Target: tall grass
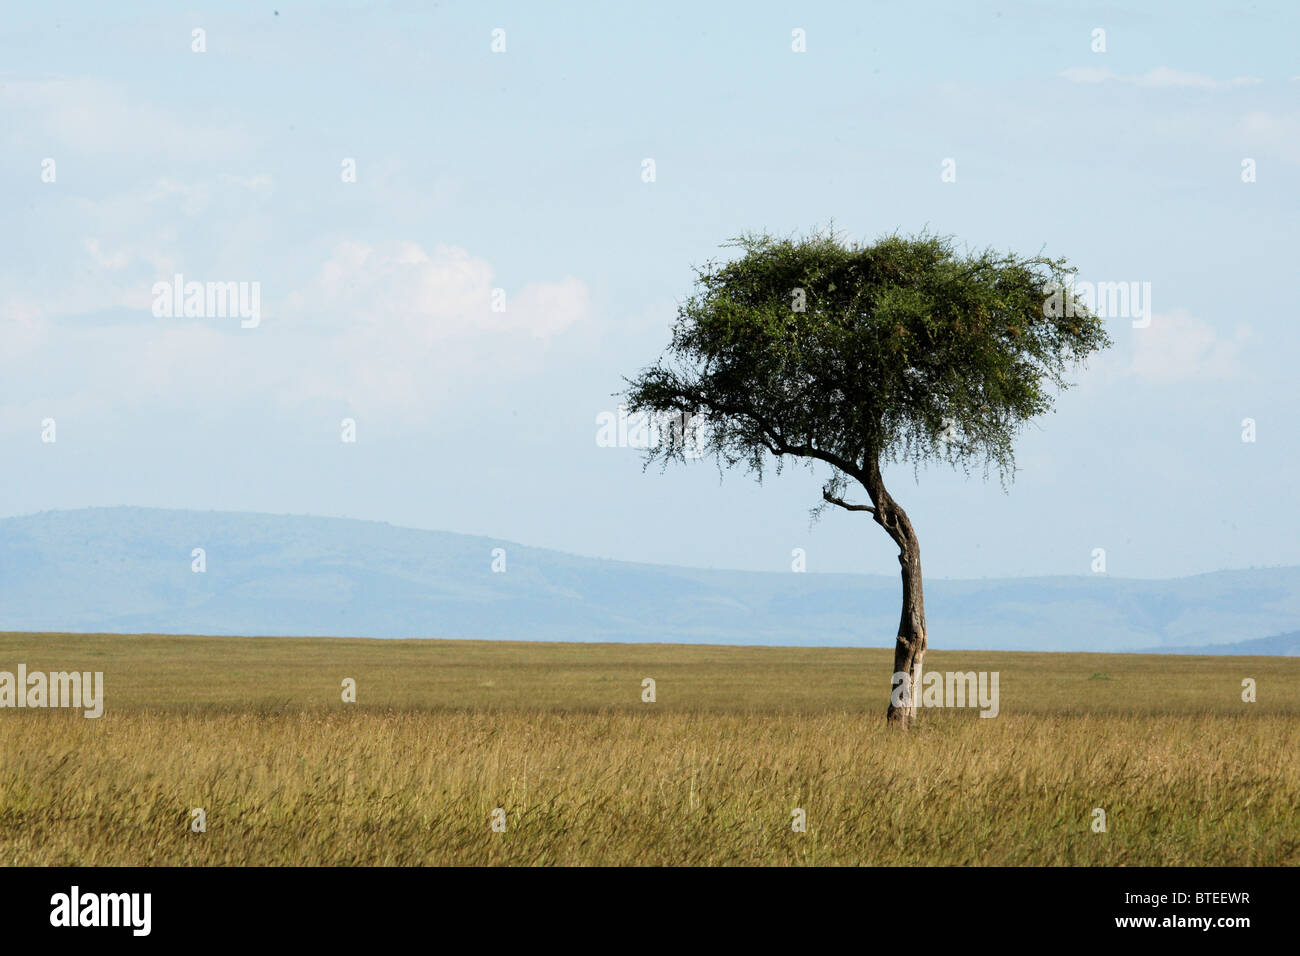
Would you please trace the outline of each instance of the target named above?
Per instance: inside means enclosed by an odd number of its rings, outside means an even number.
[[[1001,671],[1001,715],[981,720],[974,711],[928,710],[912,733],[898,734],[884,725],[889,659],[883,651],[307,640],[0,635],[0,668],[104,670],[106,714],[95,721],[67,711],[0,710],[0,862],[7,864],[837,864],[1117,864],[1121,865],[1300,864],[1300,660],[932,652],[929,668]],[[1241,678],[1258,681],[1259,703],[1241,702]],[[641,678],[656,678],[658,701],[641,703]],[[358,703],[341,702],[342,678],[357,680]],[[193,809],[206,811],[206,833],[191,832]],[[1093,832],[1094,808],[1105,810],[1107,832]],[[807,831],[791,831],[794,809],[806,813]],[[491,830],[495,808],[504,810],[505,833]]]

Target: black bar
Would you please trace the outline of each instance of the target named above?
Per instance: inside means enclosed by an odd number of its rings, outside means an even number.
[[[823,933],[847,932],[866,949],[878,949],[898,932],[898,945],[959,946],[1051,939],[1168,940],[1182,944],[1196,936],[1227,947],[1262,934],[1286,933],[1294,922],[1295,870],[1289,869],[916,868],[674,869],[654,868],[482,869],[170,868],[17,868],[0,870],[0,912],[7,940],[37,937],[52,943],[112,938],[131,946],[191,941],[283,943],[366,941],[402,936],[425,940],[469,936],[498,944],[505,938],[592,937],[599,928],[613,947],[646,932],[667,943],[701,931],[722,934],[734,942],[803,933],[810,944]],[[149,935],[135,935],[130,916],[142,923],[143,910],[122,910],[121,927],[52,926],[59,893],[70,899],[74,885],[84,908],[87,895],[109,894],[149,893]],[[1154,921],[1152,925],[1118,925],[1133,918]],[[1209,928],[1186,922],[1209,918]]]

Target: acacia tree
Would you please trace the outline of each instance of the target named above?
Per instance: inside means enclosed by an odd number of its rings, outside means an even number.
[[[973,463],[999,472],[1004,488],[1014,474],[1013,439],[1029,419],[1049,411],[1069,369],[1110,342],[1101,321],[1070,294],[1073,271],[1063,259],[956,251],[947,237],[890,235],[869,245],[844,243],[831,232],[815,232],[800,240],[748,234],[727,245],[743,251],[737,259],[696,269],[696,291],[680,306],[670,345],[658,362],[629,379],[625,395],[630,412],[674,419],[679,426],[657,431],[646,464],[712,455],[720,467],[743,466],[761,482],[766,466],[792,459],[827,473],[816,515],[829,505],[871,515],[898,547],[902,584],[902,610],[895,649],[888,721],[906,727],[914,717],[927,639],[919,543],[910,518],[883,484],[882,465],[940,459],[969,472]],[[862,487],[870,503],[851,503],[843,495],[853,484]]]

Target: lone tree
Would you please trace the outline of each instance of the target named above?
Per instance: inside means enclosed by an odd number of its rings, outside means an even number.
[[[1029,419],[1048,411],[1068,369],[1110,343],[1101,321],[1070,294],[1073,271],[1063,259],[955,251],[950,239],[924,234],[911,238],[892,235],[869,245],[845,244],[831,232],[816,232],[799,240],[749,234],[727,245],[744,251],[736,260],[699,267],[695,293],[681,305],[668,349],[658,362],[628,381],[628,411],[675,422],[674,428],[655,429],[646,464],[713,455],[720,468],[742,465],[760,481],[772,455],[778,474],[787,457],[829,472],[814,516],[829,505],[869,514],[896,542],[901,569],[902,599],[887,720],[904,728],[913,720],[927,641],[919,544],[913,524],[882,482],[882,464],[942,460],[969,473],[972,462],[997,469],[1004,487],[1014,474],[1013,439]],[[855,483],[863,488],[871,504],[848,502],[842,495]]]

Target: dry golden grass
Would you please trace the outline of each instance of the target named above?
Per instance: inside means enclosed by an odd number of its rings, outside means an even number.
[[[105,671],[106,711],[97,721],[64,711],[0,710],[0,862],[7,864],[976,864],[1263,865],[1300,863],[1300,659],[930,652],[931,670],[999,670],[1002,715],[980,720],[974,711],[929,710],[908,735],[890,731],[882,721],[891,659],[885,651],[510,643],[14,635],[0,635],[0,669]],[[1241,702],[1241,678],[1257,679],[1259,703]],[[497,806],[506,810],[506,833],[492,833],[488,817]],[[658,702],[641,703],[641,679],[656,678]],[[340,701],[342,678],[357,680],[358,703]],[[190,832],[190,810],[207,812],[207,833]],[[795,807],[807,811],[807,833],[790,830]],[[1095,807],[1107,811],[1109,832],[1093,833]]]

